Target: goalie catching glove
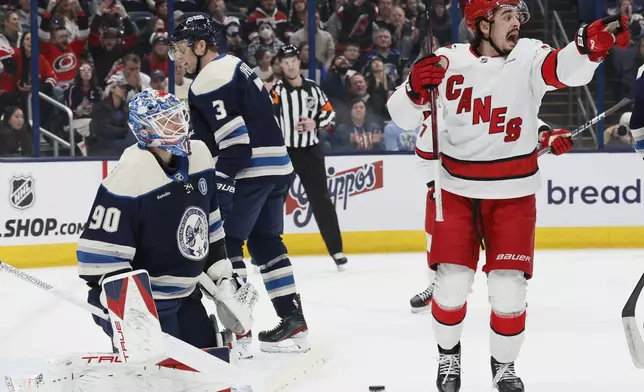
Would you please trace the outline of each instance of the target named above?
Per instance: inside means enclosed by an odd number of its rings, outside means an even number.
[[[228,259],[224,259],[219,261],[211,266],[206,273],[202,273],[199,277],[198,284],[204,294],[215,302],[217,310],[217,315],[219,320],[225,328],[238,335],[244,335],[250,331],[253,320],[252,311],[258,299],[259,295],[257,291],[251,283],[244,282],[242,278],[237,274],[232,272],[232,265]]]

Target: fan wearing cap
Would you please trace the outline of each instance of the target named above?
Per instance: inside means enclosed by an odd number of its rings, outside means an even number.
[[[343,251],[343,244],[336,211],[328,190],[323,148],[320,142],[319,133],[333,123],[336,115],[330,102],[323,91],[314,81],[304,78],[300,72],[300,51],[293,45],[285,45],[276,53],[284,77],[275,84],[271,90],[275,114],[284,133],[284,139],[296,173],[306,194],[327,249],[339,271],[343,271],[348,263]]]
[[[183,64],[188,72],[196,75],[190,89],[188,96],[194,130],[194,138],[204,141],[216,159],[218,197],[226,235],[226,249],[234,268],[241,276],[246,277],[243,249],[245,241],[254,261],[261,269],[266,288],[280,321],[274,329],[260,332],[258,336],[263,351],[309,351],[305,340],[308,329],[296,288],[292,265],[281,237],[283,230],[284,203],[292,178],[293,168],[285,146],[282,132],[275,120],[269,93],[251,68],[237,57],[218,52],[216,29],[210,18],[196,14],[180,24],[172,32],[170,54],[176,63]],[[251,355],[247,350],[249,339],[239,345],[238,357],[247,357]]]
[[[109,92],[106,98],[94,104],[93,103],[90,127],[90,136],[87,138],[86,143],[89,155],[96,156],[118,156],[130,145],[128,137],[130,133],[127,123],[127,97],[132,88],[128,83],[122,72],[117,72],[110,77],[107,84],[107,88]]]
[[[168,55],[169,43],[168,34],[165,32],[156,32],[151,35],[150,42],[152,46],[152,50],[143,60],[141,66],[141,72],[150,75],[156,71],[161,71],[164,75],[168,76],[168,61],[169,63]]]
[[[81,57],[87,43],[89,32],[89,22],[88,17],[82,10],[77,0],[73,0],[68,2],[61,2],[60,7],[66,8],[76,14],[76,22],[78,29],[76,33],[69,31],[74,29],[72,23],[66,23],[65,19],[55,18],[49,11],[44,14],[41,20],[39,32],[40,43],[40,52],[48,61],[51,65],[56,75],[57,85],[55,91],[62,93],[63,89],[67,88],[73,81],[79,66]],[[58,4],[56,1],[51,1],[50,6]]]
[[[90,26],[90,33],[88,43],[88,48],[93,59],[97,79],[102,87],[104,87],[107,76],[113,64],[127,53],[134,49],[138,35],[138,30],[135,24],[129,17],[123,6],[109,0],[103,0],[99,9],[92,19]]]
[[[167,82],[166,75],[160,70],[155,70],[150,76],[150,88],[161,91],[167,91]]]
[[[244,58],[247,51],[247,44],[243,40],[241,36],[241,27],[238,21],[233,21],[226,24],[224,32],[225,36],[227,45],[226,46],[226,53],[233,55],[240,58]]]
[[[589,84],[599,65],[614,47],[628,47],[630,39],[626,18],[613,16],[580,26],[572,42],[557,51],[539,40],[519,37],[522,25],[528,21],[530,14],[524,2],[519,0],[469,0],[464,11],[467,24],[475,37],[470,44],[456,44],[438,49],[435,54],[422,57],[414,63],[408,78],[389,99],[388,108],[394,122],[403,129],[420,129],[416,147],[425,182],[431,190],[437,184],[442,186],[434,194],[442,200],[442,221],[436,221],[436,208],[427,208],[427,229],[432,235],[428,264],[436,273],[431,309],[433,330],[438,346],[439,359],[436,384],[439,391],[457,392],[461,385],[461,336],[467,309],[467,301],[479,264],[480,247],[486,250],[486,261],[481,270],[486,274],[490,307],[489,330],[490,364],[494,388],[501,392],[523,392],[525,387],[514,366],[526,336],[527,282],[533,277],[536,217],[536,194],[542,185],[537,157],[539,149],[550,149],[556,156],[572,149],[571,131],[540,126],[538,112],[545,94],[556,89]],[[436,113],[432,112],[431,97],[436,99]]]

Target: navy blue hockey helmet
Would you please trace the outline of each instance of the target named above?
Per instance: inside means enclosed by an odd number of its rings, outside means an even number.
[[[299,59],[300,52],[299,54],[299,50],[296,46],[289,44],[287,45],[282,45],[277,52],[276,57],[280,60],[289,57],[298,57]]]
[[[194,15],[177,25],[174,29],[170,37],[170,46],[169,55],[172,60],[174,60],[176,52],[176,43],[185,42],[188,46],[192,47],[194,43],[201,40],[205,41],[207,45],[217,45],[217,31],[211,19],[204,15]]]

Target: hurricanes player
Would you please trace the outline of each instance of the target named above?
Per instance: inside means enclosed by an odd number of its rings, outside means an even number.
[[[476,36],[470,44],[457,44],[440,49],[433,55],[419,59],[413,66],[407,81],[398,87],[388,102],[388,108],[394,122],[404,129],[414,129],[423,124],[421,146],[416,153],[427,160],[428,174],[440,167],[444,221],[433,223],[430,265],[436,270],[435,285],[431,307],[434,333],[438,344],[439,357],[437,385],[439,391],[458,392],[461,384],[461,336],[466,310],[466,302],[478,263],[480,245],[486,252],[486,263],[482,271],[487,274],[489,300],[491,305],[490,332],[491,369],[494,387],[501,392],[524,392],[523,381],[516,375],[514,366],[524,339],[527,281],[532,275],[536,217],[535,194],[541,186],[536,149],[550,147],[556,156],[572,148],[570,131],[554,129],[537,132],[539,128],[537,116],[545,92],[569,86],[581,86],[590,82],[598,65],[613,46],[626,47],[631,42],[625,17],[608,17],[580,27],[572,43],[557,51],[539,41],[519,37],[520,28],[529,18],[527,7],[520,0],[469,0],[464,11],[468,27]],[[433,153],[428,101],[431,88],[438,92],[437,119],[440,134],[440,160]]]

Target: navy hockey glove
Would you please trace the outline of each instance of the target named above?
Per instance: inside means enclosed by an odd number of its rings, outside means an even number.
[[[232,209],[234,193],[235,193],[235,180],[229,177],[222,175],[218,173],[216,177],[217,183],[217,194],[220,211],[222,220],[225,220],[228,214]]]
[[[447,62],[441,57],[433,54],[417,60],[412,66],[406,87],[406,91],[409,98],[415,105],[426,105],[429,101],[429,90],[437,88],[445,77],[447,67],[442,64]]]

